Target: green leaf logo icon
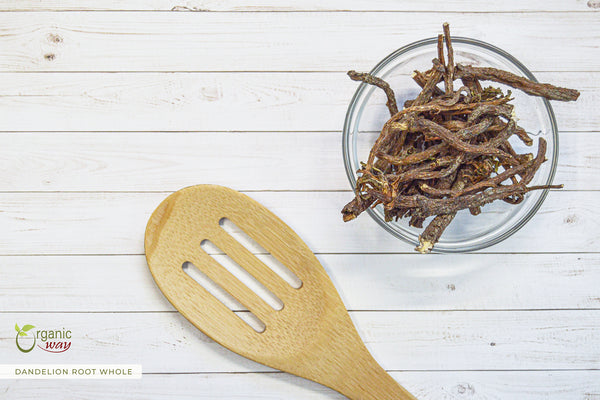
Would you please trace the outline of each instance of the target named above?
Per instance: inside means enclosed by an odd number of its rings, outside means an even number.
[[[35,326],[27,324],[22,327],[24,328],[19,328],[18,324],[15,324],[15,329],[17,333],[16,338],[16,345],[19,350],[24,353],[28,353],[28,352],[32,351],[36,344],[37,339],[36,339],[35,335],[33,335],[33,339],[34,339],[33,343],[30,348],[25,348],[21,347],[19,341],[19,337],[24,337],[29,336],[27,332],[34,328],[35,328]]]

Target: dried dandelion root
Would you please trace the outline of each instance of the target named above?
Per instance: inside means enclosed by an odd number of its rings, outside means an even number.
[[[361,165],[353,199],[342,210],[344,221],[350,221],[369,208],[382,204],[386,221],[409,217],[409,225],[422,229],[427,217],[434,217],[427,225],[420,236],[417,251],[426,253],[432,250],[458,211],[467,209],[476,216],[486,204],[498,200],[514,204],[520,203],[528,191],[541,189],[558,188],[563,186],[528,186],[545,159],[546,142],[539,138],[536,156],[516,153],[508,140],[514,136],[528,146],[533,145],[533,141],[522,127],[514,121],[510,93],[504,94],[499,88],[481,86],[481,81],[499,82],[529,94],[553,100],[574,101],[580,96],[578,91],[536,82],[498,69],[455,64],[448,24],[443,24],[443,34],[438,36],[438,53],[430,70],[423,72],[415,71],[412,78],[422,89],[415,99],[405,101],[403,110],[398,110],[394,93],[389,84],[382,79],[366,73],[348,72],[351,79],[379,87],[385,92],[391,117],[384,125],[370,152],[367,162]],[[454,80],[461,80],[462,86],[454,91]],[[444,90],[437,86],[443,82]]]

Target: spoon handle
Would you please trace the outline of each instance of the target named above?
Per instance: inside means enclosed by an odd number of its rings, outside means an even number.
[[[331,332],[320,342],[318,347],[304,354],[302,366],[294,371],[288,370],[288,372],[316,381],[337,391],[352,400],[418,400],[414,396],[392,378],[377,362],[370,353],[356,331],[345,310],[339,312],[337,322],[337,332]]]
[[[346,366],[345,374],[346,378],[339,381],[333,388],[347,397],[352,400],[418,400],[414,396],[392,378],[372,357],[366,348],[360,354],[354,353],[353,365]]]

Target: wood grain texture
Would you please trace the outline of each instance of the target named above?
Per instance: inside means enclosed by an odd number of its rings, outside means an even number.
[[[281,399],[340,400],[344,397],[325,387],[288,374],[280,373],[210,374],[193,374],[147,374],[140,380],[114,380],[108,385],[104,382],[75,380],[69,381],[69,393],[79,398],[94,400],[117,398],[125,400],[141,399],[156,400],[172,397],[175,389],[180,399],[225,400],[253,399],[272,400]],[[391,372],[394,378],[405,383],[409,389],[424,399],[453,400],[471,399],[488,400],[507,399],[546,400],[550,398],[565,400],[596,400],[600,395],[600,371],[432,371],[428,372]],[[62,400],[64,396],[64,381],[40,380],[33,386],[29,380],[3,381],[7,397],[28,400],[33,400],[43,397],[50,400]]]
[[[561,13],[558,19],[554,13],[451,13],[441,17],[432,12],[318,13],[198,13],[96,12],[92,13],[46,12],[23,13],[2,12],[0,18],[4,33],[0,38],[0,47],[13,50],[0,53],[0,71],[324,71],[368,70],[384,57],[396,49],[418,40],[435,36],[440,30],[442,22],[447,21],[453,28],[453,35],[471,37],[491,43],[507,51],[534,71],[597,71],[600,63],[591,54],[598,49],[598,41],[588,28],[597,23],[597,15],[592,12]]]
[[[322,384],[335,390],[354,400],[375,400],[388,397],[400,400],[416,400],[416,398],[389,376],[369,353],[357,332],[333,284],[312,252],[288,226],[269,210],[251,198],[232,189],[215,185],[199,185],[180,190],[172,194],[159,205],[150,217],[145,234],[145,252],[150,271],[158,286],[168,300],[183,316],[206,335],[230,350],[251,360]],[[303,282],[301,287],[294,289],[219,226],[222,218],[228,218],[295,274]],[[200,243],[209,239],[283,302],[282,309],[273,309],[245,284],[200,248]],[[263,323],[263,330],[259,332],[249,326],[208,291],[197,283],[181,269],[184,262],[191,262],[209,278],[246,307]]]
[[[70,11],[74,10],[89,11],[100,11],[104,10],[117,11],[125,10],[132,11],[174,11],[207,12],[214,11],[237,12],[243,11],[250,12],[273,11],[285,12],[306,11],[395,11],[462,12],[466,10],[481,12],[509,11],[514,12],[582,11],[593,11],[597,9],[586,0],[554,0],[550,1],[538,0],[525,2],[517,0],[509,0],[501,2],[482,2],[475,0],[469,0],[440,2],[435,0],[428,0],[417,2],[406,0],[379,0],[375,2],[367,0],[354,0],[350,1],[340,0],[304,0],[298,1],[258,0],[250,2],[239,0],[222,0],[218,1],[206,0],[96,0],[49,0],[42,2],[31,0],[21,0],[16,4],[9,0],[1,0],[0,5],[0,11]]]
[[[600,400],[600,365],[600,272],[598,194],[600,71],[597,30],[599,0],[504,1],[312,0],[287,1],[193,0],[0,0],[0,249],[0,363],[142,363],[145,374],[140,381],[50,381],[0,380],[0,399],[114,399],[343,399],[336,392],[308,381],[253,363],[217,345],[176,313],[153,282],[143,256],[143,228],[152,210],[172,191],[191,184],[216,183],[244,190],[284,219],[307,242],[332,279],[370,351],[393,376],[420,399]],[[350,224],[342,224],[339,211],[351,196],[341,161],[340,135],[347,106],[357,86],[344,75],[347,69],[369,70],[388,53],[415,40],[435,36],[444,20],[450,22],[454,34],[482,39],[509,51],[541,80],[582,90],[577,104],[553,103],[561,135],[559,166],[555,182],[565,183],[567,191],[551,193],[539,213],[516,235],[482,253],[421,257],[365,216]],[[60,355],[19,353],[14,346],[14,322],[50,328],[71,328],[75,334],[72,350]]]
[[[26,132],[20,133],[0,133],[0,170],[5,171],[0,176],[0,191],[173,191],[202,182],[220,184],[243,190],[346,190],[350,188],[343,166],[340,132],[90,132],[85,134],[73,132]],[[566,190],[600,190],[600,180],[596,179],[600,171],[600,132],[561,132],[560,137],[560,151],[555,182],[564,184]],[[307,162],[313,158],[319,162]]]
[[[387,370],[413,371],[454,370],[581,370],[598,369],[600,365],[600,310],[542,311],[464,311],[350,312],[351,317],[367,347],[377,361]],[[0,359],[15,363],[82,363],[143,364],[143,373],[238,372],[272,371],[271,369],[243,358],[209,339],[177,312],[142,313],[127,313],[0,313],[0,326],[5,326],[0,335]],[[15,322],[49,328],[69,328],[73,334],[71,350],[58,356],[42,351],[28,354],[18,353],[11,330]]]
[[[51,73],[0,73],[0,130],[5,132],[24,131],[241,131],[341,131],[348,106],[357,86],[344,72],[334,73]],[[563,131],[598,131],[600,116],[596,111],[600,96],[600,72],[580,73],[539,73],[535,75],[542,81],[550,81],[557,85],[578,88],[582,93],[577,103],[553,102],[559,129]],[[382,95],[380,105],[374,102],[373,107],[385,107],[385,99]],[[373,66],[377,59],[370,62],[369,69]],[[351,63],[345,68],[354,68]]]
[[[0,255],[35,254],[143,254],[144,227],[154,208],[166,197],[167,193],[3,193],[0,200]],[[284,220],[317,253],[386,253],[413,252],[413,247],[388,234],[366,215],[348,223],[342,222],[340,210],[351,197],[351,192],[313,192],[309,195],[302,192],[251,192],[251,196]],[[597,233],[599,216],[596,210],[600,192],[594,191],[576,192],[552,191],[534,218],[510,238],[482,252],[512,252],[597,252],[600,237]],[[473,218],[485,218],[485,207],[482,214]]]
[[[348,310],[426,311],[431,310],[467,310],[600,309],[600,290],[597,284],[600,279],[600,254],[474,254],[421,256],[417,254],[319,254],[318,258],[335,285]],[[0,260],[0,302],[4,312],[126,312],[170,311],[174,310],[159,291],[149,273],[144,256],[2,256]],[[98,282],[112,282],[109,286]]]

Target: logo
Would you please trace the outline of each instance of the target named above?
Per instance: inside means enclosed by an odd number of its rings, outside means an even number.
[[[31,337],[27,332],[36,327],[29,325],[24,325],[23,328],[19,328],[18,324],[15,324],[15,330],[17,331],[16,340],[16,345],[19,350],[24,353],[28,353],[34,349],[37,341],[35,336],[33,336],[33,343],[29,348],[25,344],[23,348],[20,344],[20,337]]]
[[[35,329],[35,326],[27,324],[20,328],[19,328],[18,324],[15,324],[15,329],[17,333],[16,338],[16,345],[19,351],[26,353],[31,352],[36,346],[42,350],[52,353],[62,353],[70,349],[72,344],[71,340],[72,332],[64,328],[60,329],[53,329],[49,330],[45,329]]]

